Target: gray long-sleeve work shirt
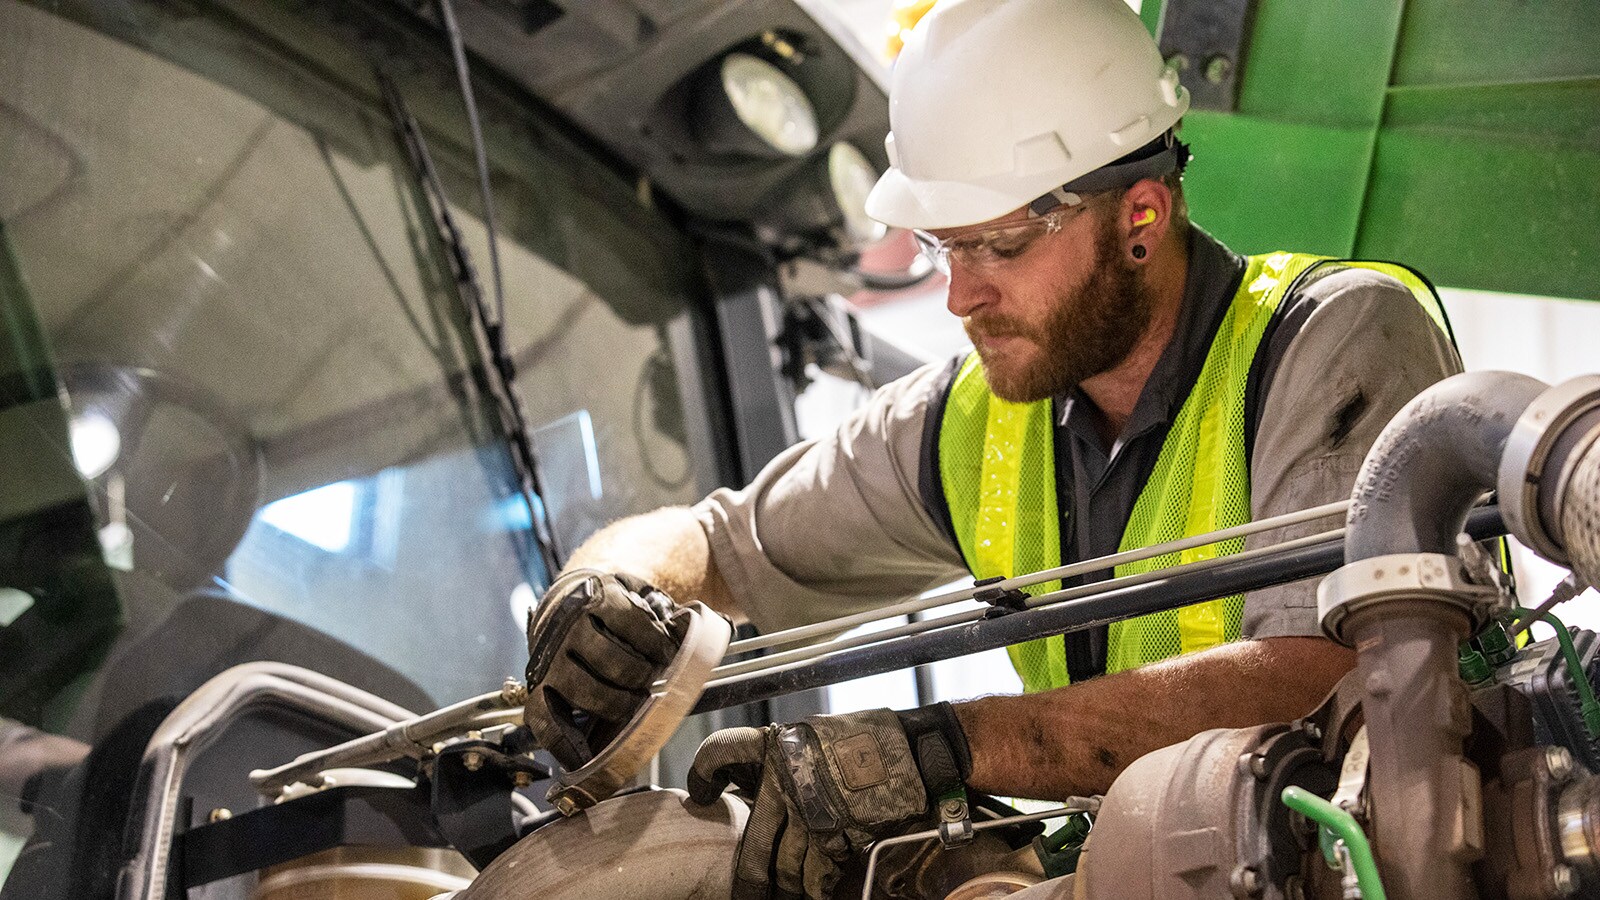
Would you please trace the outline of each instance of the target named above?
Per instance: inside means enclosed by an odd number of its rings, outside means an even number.
[[[711,545],[715,564],[753,622],[766,632],[841,616],[904,598],[969,574],[940,507],[932,439],[955,365],[931,365],[879,390],[831,435],[788,448],[742,490],[719,489],[693,508]],[[1263,344],[1250,464],[1252,514],[1256,520],[1348,497],[1364,454],[1393,414],[1421,390],[1462,368],[1452,344],[1400,282],[1367,269],[1339,268],[1294,289]],[[1063,507],[1062,558],[1064,563],[1114,552],[1171,424],[1200,371],[1216,329],[1241,280],[1245,261],[1197,227],[1191,231],[1189,272],[1175,336],[1158,361],[1121,436],[1108,446],[1096,430],[1088,400],[1078,391],[1056,398],[1059,493]],[[1246,599],[1242,635],[1247,638],[1320,634],[1312,580],[1251,593]],[[1076,679],[1103,667],[1104,633],[1069,636],[1068,661]],[[1246,547],[1262,546],[1339,526],[1331,519],[1254,535]]]

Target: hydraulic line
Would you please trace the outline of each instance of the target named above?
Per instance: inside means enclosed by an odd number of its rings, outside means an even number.
[[[1560,619],[1548,611],[1540,612],[1519,607],[1515,612],[1519,621],[1542,618],[1553,627],[1570,677],[1578,693],[1585,728],[1591,739],[1600,737],[1600,702],[1596,698],[1580,657],[1577,653],[1570,634]]]
[[[1289,786],[1282,791],[1281,799],[1284,804],[1334,835],[1344,844],[1359,887],[1361,900],[1386,900],[1386,895],[1370,845],[1363,830],[1351,814],[1326,800],[1299,787]]]
[[[866,624],[971,599],[979,592],[989,590],[1009,591],[1041,583],[1109,570],[1121,565],[1214,544],[1275,529],[1346,514],[1350,501],[1344,500],[1152,546],[1122,552],[1014,577],[993,583],[965,588],[877,608],[848,616],[737,641],[729,649],[729,656],[825,637]]]

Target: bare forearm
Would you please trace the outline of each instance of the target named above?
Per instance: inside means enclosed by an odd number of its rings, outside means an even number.
[[[632,574],[645,579],[679,602],[698,600],[737,620],[743,617],[715,565],[705,533],[689,509],[682,507],[667,507],[614,522],[589,537],[569,558],[566,568],[591,568]]]
[[[990,794],[1048,799],[1105,792],[1118,774],[1139,756],[1213,728],[1232,728],[1293,719],[1310,712],[1354,662],[1354,653],[1322,638],[1298,637],[1242,642],[1036,695],[987,697],[954,707],[970,742],[973,761],[972,787]]]

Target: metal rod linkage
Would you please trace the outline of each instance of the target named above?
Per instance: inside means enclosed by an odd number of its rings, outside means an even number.
[[[1350,501],[1343,500],[1295,512],[1272,517],[1173,541],[1118,553],[1013,577],[991,584],[963,588],[927,597],[921,597],[843,617],[737,641],[730,646],[729,655],[796,643],[841,632],[866,624],[971,599],[981,590],[1009,590],[1111,569],[1117,566],[1209,545],[1270,530],[1346,514]]]
[[[714,670],[708,687],[738,682],[739,677],[776,669],[843,650],[972,622],[990,615],[990,607],[962,611],[942,617],[918,621],[888,629],[810,645],[750,660],[724,665]],[[1336,529],[1270,546],[1186,564],[1179,568],[1159,569],[1052,592],[1029,598],[1025,606],[1035,609],[1090,597],[1125,588],[1169,579],[1179,572],[1203,571],[1227,564],[1295,550],[1344,538],[1344,529]]]
[[[1097,813],[1102,802],[1099,797],[1075,797],[1066,797],[1065,804],[1057,808],[1005,817],[974,823],[972,829],[975,833],[1008,825],[1039,821],[1080,812]],[[889,847],[903,844],[922,842],[939,838],[940,834],[938,828],[881,839],[873,843],[868,858],[862,896],[864,900],[870,900],[874,884],[877,862],[880,851]]]
[[[804,660],[710,684],[694,710],[698,713],[764,700],[802,690],[901,669],[1091,627],[1327,574],[1344,563],[1344,541],[1332,539],[1290,550],[1274,549],[1257,557],[1241,559],[1242,554],[1166,570],[1160,580],[1110,590],[1077,600],[953,625],[925,633],[912,634],[856,648],[833,650],[819,658]],[[1472,510],[1465,531],[1477,541],[1506,534],[1498,506]]]

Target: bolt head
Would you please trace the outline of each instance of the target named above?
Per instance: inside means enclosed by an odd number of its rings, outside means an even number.
[[[225,821],[232,818],[231,810],[224,808],[217,808],[210,811],[208,818],[209,823],[215,823]]]
[[[1577,872],[1571,867],[1563,864],[1559,864],[1551,870],[1549,877],[1550,886],[1554,894],[1559,897],[1568,897],[1576,894],[1579,886],[1579,878]]]
[[[565,816],[571,816],[579,812],[579,807],[575,801],[571,796],[564,794],[560,794],[551,799],[553,804],[560,813]]]
[[[1232,871],[1231,878],[1231,887],[1235,896],[1244,897],[1259,897],[1264,889],[1263,881],[1259,871],[1253,867],[1239,866]]]
[[[964,816],[966,809],[966,804],[957,798],[943,802],[942,807],[942,812],[948,817],[954,818]]]
[[[1213,84],[1221,84],[1232,72],[1232,62],[1227,57],[1218,55],[1211,58],[1207,61],[1204,74],[1207,81]]]
[[[517,679],[513,677],[506,677],[501,689],[501,696],[504,703],[509,707],[521,706],[527,701],[527,688]]]
[[[476,751],[468,751],[462,755],[462,763],[464,768],[469,771],[475,772],[481,770],[484,764],[484,758],[482,754]]]
[[[1166,64],[1176,71],[1181,73],[1188,70],[1191,64],[1190,60],[1185,53],[1175,53],[1166,59]]]
[[[1546,748],[1545,753],[1546,766],[1552,779],[1558,782],[1564,782],[1572,776],[1576,765],[1571,754],[1565,747],[1553,746]]]
[[[1263,754],[1257,753],[1251,753],[1246,758],[1246,766],[1249,773],[1258,780],[1263,780],[1268,777],[1269,772],[1267,759]]]
[[[526,788],[530,786],[533,780],[530,773],[523,771],[517,771],[513,773],[512,779],[514,786],[518,788]]]

